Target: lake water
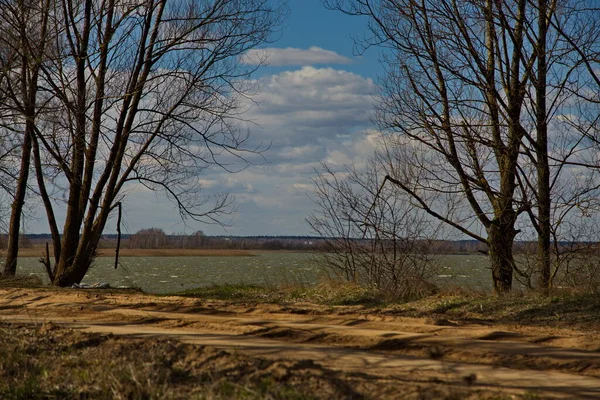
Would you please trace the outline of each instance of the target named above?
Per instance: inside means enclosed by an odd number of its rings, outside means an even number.
[[[328,275],[315,262],[316,254],[304,253],[271,252],[245,257],[122,257],[118,269],[114,270],[114,258],[99,257],[82,283],[108,282],[112,287],[139,287],[146,292],[155,293],[164,293],[175,292],[198,287],[219,284],[245,284],[274,285],[287,283],[309,285],[317,283]],[[439,271],[436,279],[438,284],[460,286],[486,290],[491,288],[491,274],[489,270],[487,257],[479,255],[441,255]],[[36,275],[47,282],[45,271],[37,258],[19,258],[18,275]]]

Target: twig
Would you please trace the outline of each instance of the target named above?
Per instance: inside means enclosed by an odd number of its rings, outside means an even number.
[[[123,203],[119,202],[117,203],[118,209],[117,230],[117,243],[115,253],[116,251],[114,269],[117,269],[118,265],[119,255],[121,240],[121,230],[122,208],[122,204]]]

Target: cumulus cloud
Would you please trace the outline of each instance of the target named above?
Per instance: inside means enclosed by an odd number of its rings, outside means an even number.
[[[262,93],[254,99],[260,105],[252,110],[249,116],[260,125],[251,131],[255,140],[271,142],[271,148],[265,155],[269,164],[245,170],[243,180],[253,182],[256,192],[239,196],[239,213],[236,217],[233,232],[245,232],[249,226],[263,234],[311,234],[305,219],[316,207],[311,200],[313,185],[312,179],[324,161],[336,169],[349,164],[362,165],[372,156],[381,134],[372,128],[373,97],[378,88],[372,80],[350,72],[331,68],[318,68],[306,66],[299,69],[262,77],[258,82]]]
[[[303,66],[319,64],[347,64],[352,62],[352,60],[333,51],[314,46],[307,49],[294,48],[290,47],[286,48],[274,48],[252,49],[245,53],[242,57],[242,62],[251,65],[259,65],[265,63],[270,66]]]
[[[259,128],[253,129],[252,133],[257,138],[270,141],[275,147],[296,146],[315,146],[320,145],[317,141],[333,139],[338,141],[340,136],[347,135],[366,128],[372,123],[370,119],[373,106],[373,96],[378,88],[372,80],[350,72],[328,68],[318,68],[307,66],[299,69],[261,78],[258,82],[262,93],[253,99],[259,105],[250,112],[249,117],[259,124]],[[299,149],[295,151],[300,155],[303,152]],[[291,152],[288,147],[286,153]]]

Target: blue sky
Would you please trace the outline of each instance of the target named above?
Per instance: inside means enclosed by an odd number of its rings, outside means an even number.
[[[267,54],[270,65],[259,69],[253,77],[259,85],[260,93],[253,99],[260,105],[251,107],[245,117],[254,123],[248,124],[254,143],[271,143],[270,149],[264,154],[267,161],[234,174],[215,168],[204,171],[199,178],[208,192],[229,191],[236,199],[237,212],[233,215],[227,228],[188,220],[182,223],[175,206],[161,195],[139,188],[131,188],[124,201],[125,232],[132,233],[144,228],[157,227],[173,233],[201,230],[212,235],[312,235],[305,219],[315,207],[310,199],[311,179],[315,175],[314,170],[322,161],[335,168],[351,163],[361,163],[372,154],[376,135],[370,119],[373,107],[373,95],[377,92],[376,79],[381,70],[376,49],[371,49],[363,56],[355,56],[353,37],[360,37],[366,33],[366,20],[326,9],[319,0],[290,0],[288,16],[274,42],[266,45],[259,55]],[[27,218],[25,229],[27,233],[48,231],[42,210]],[[245,61],[251,65],[256,54],[249,53]],[[114,222],[109,222],[106,232],[111,233]]]
[[[326,9],[320,0],[291,0],[288,2],[289,8],[289,15],[283,26],[278,40],[271,46],[280,48],[293,47],[291,48],[306,49],[315,46],[332,51],[349,58],[352,62],[344,65],[342,69],[375,79],[381,69],[377,57],[377,49],[370,49],[364,56],[355,56],[353,38],[361,38],[367,31],[367,22],[365,18],[348,16],[338,11]],[[273,72],[278,69],[266,67],[259,74]]]

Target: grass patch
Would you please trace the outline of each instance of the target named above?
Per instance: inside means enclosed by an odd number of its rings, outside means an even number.
[[[351,284],[343,284],[327,282],[314,286],[291,285],[265,286],[238,284],[215,285],[207,287],[203,287],[176,293],[176,295],[205,299],[211,299],[235,301],[251,303],[288,304],[292,303],[305,302],[328,305],[365,305],[370,306],[381,305],[386,301],[384,296],[376,291]]]
[[[547,296],[534,292],[516,292],[508,295],[497,296],[487,293],[471,291],[457,291],[442,293],[411,302],[390,304],[381,312],[408,316],[421,317],[441,316],[458,319],[490,321],[528,325],[548,326],[549,324],[584,328],[589,325],[599,324],[600,318],[600,297],[593,293],[581,293],[570,291],[556,291]]]
[[[0,274],[0,288],[35,288],[44,286],[42,280],[38,277],[33,275],[31,276],[22,276],[18,275],[14,277],[2,277]]]
[[[174,294],[186,297],[191,297],[208,299],[229,300],[251,301],[260,302],[270,302],[269,300],[274,302],[279,300],[277,289],[255,285],[239,284],[224,284],[222,285],[214,285],[206,287],[196,288],[176,293]]]

